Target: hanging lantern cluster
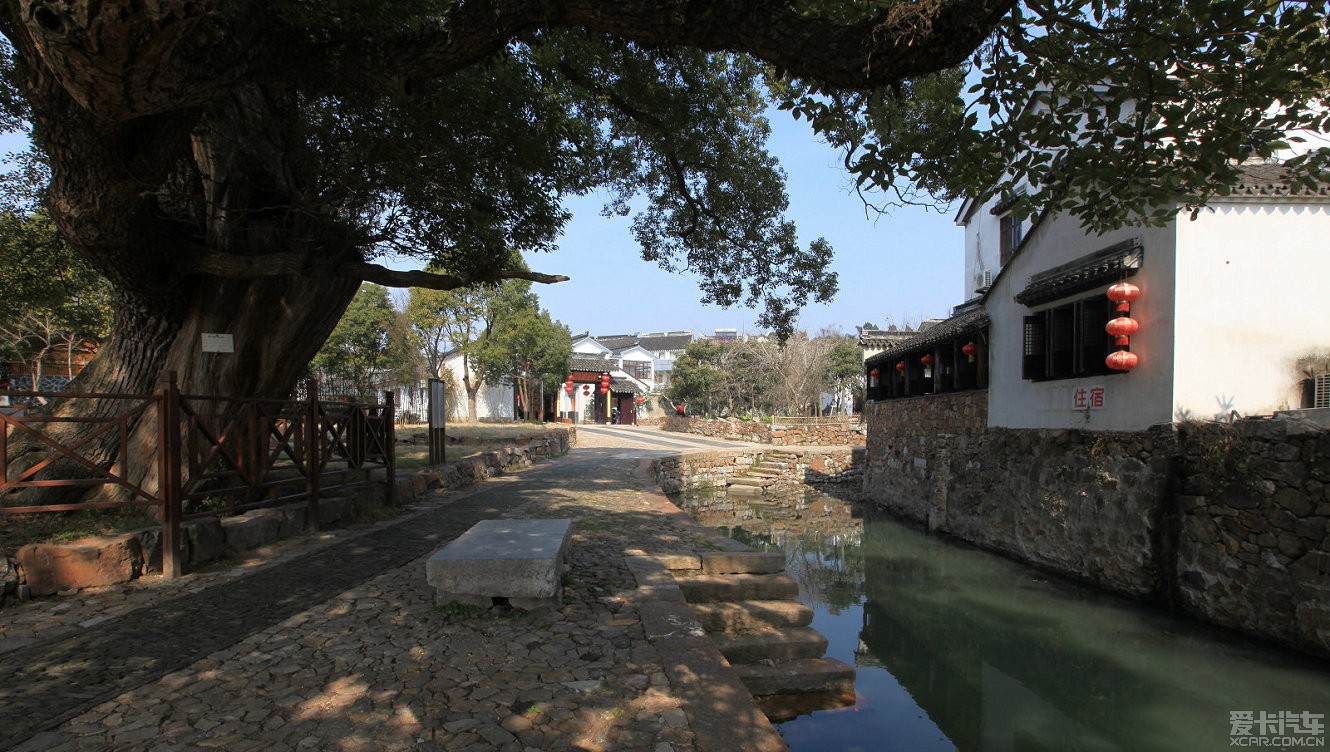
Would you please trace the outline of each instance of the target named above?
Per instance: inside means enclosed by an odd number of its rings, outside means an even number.
[[[1115,344],[1119,349],[1107,356],[1106,363],[1111,370],[1128,371],[1138,365],[1139,359],[1137,355],[1123,348],[1130,347],[1130,337],[1139,330],[1139,321],[1130,318],[1131,303],[1140,297],[1140,287],[1124,281],[1111,286],[1107,292],[1107,297],[1116,304],[1115,310],[1119,315],[1106,324],[1105,329],[1107,333],[1115,338]]]
[[[601,374],[599,392],[602,394],[606,394],[609,392],[610,374]]]
[[[591,391],[591,386],[584,383],[583,388],[583,395],[588,396]]]
[[[570,395],[572,394],[575,388],[574,385],[573,378],[570,374],[563,386],[566,393]]]

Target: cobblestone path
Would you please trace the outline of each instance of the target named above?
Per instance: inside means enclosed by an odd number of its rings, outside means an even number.
[[[621,557],[630,548],[659,551],[707,547],[697,530],[660,514],[660,496],[644,489],[633,469],[640,461],[618,448],[580,449],[558,460],[486,482],[474,491],[438,497],[395,521],[317,547],[279,563],[125,611],[113,594],[78,594],[83,627],[71,633],[66,623],[49,637],[35,624],[36,639],[0,655],[0,747],[27,750],[491,750],[632,749],[691,752],[696,742],[652,645],[646,640],[631,599],[635,584]],[[436,606],[424,576],[424,557],[480,519],[504,516],[573,518],[572,568],[562,610],[529,613],[498,608],[482,611]],[[27,608],[31,605],[0,612],[0,623]]]

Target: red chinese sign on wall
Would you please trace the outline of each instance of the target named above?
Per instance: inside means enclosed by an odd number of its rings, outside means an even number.
[[[1077,387],[1072,391],[1073,404],[1072,409],[1076,410],[1099,409],[1106,407],[1106,391],[1104,387]]]

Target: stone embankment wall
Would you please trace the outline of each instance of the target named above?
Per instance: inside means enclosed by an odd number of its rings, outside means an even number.
[[[860,448],[803,448],[796,449],[771,450],[765,449],[734,450],[689,453],[655,460],[651,466],[651,472],[661,490],[666,493],[708,488],[724,488],[735,477],[743,474],[766,459],[779,459],[787,464],[782,474],[793,481],[804,483],[852,483],[861,480],[865,451]]]
[[[0,606],[9,598],[25,600],[29,597],[125,582],[161,569],[161,528],[151,528],[134,532],[59,544],[33,544],[21,547],[9,557],[0,552]],[[193,570],[223,557],[240,558],[259,548],[308,530],[306,505],[302,502],[229,517],[206,517],[182,523],[182,545],[186,570]],[[432,490],[461,488],[510,469],[531,465],[532,461],[564,454],[575,442],[575,429],[568,427],[555,429],[522,445],[509,446],[460,461],[411,473],[398,473],[395,499],[399,505],[408,505]],[[319,527],[326,527],[374,513],[385,505],[384,485],[375,485],[356,489],[343,495],[321,495],[318,508]]]
[[[986,392],[872,403],[865,412],[870,438],[865,467],[865,496],[884,508],[985,548],[1128,595],[1152,600],[1201,618],[1321,654],[1330,654],[1330,544],[1325,534],[1330,514],[1330,432],[1296,420],[1251,419],[1231,425],[1197,424],[1165,425],[1143,433],[986,429]]]
[[[770,423],[759,420],[743,420],[731,418],[715,419],[692,417],[681,418],[677,417],[666,417],[661,424],[662,430],[693,434],[735,441],[785,446],[864,446],[866,431],[862,423],[854,421],[842,421],[799,423]]]

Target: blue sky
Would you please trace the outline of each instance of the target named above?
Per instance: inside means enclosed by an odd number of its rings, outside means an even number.
[[[868,214],[843,168],[837,152],[816,139],[806,121],[795,121],[787,113],[771,112],[772,134],[769,146],[786,172],[790,207],[788,215],[797,225],[802,245],[824,236],[836,251],[831,268],[839,273],[840,291],[830,304],[808,306],[799,318],[799,328],[812,332],[837,327],[850,334],[860,324],[914,324],[924,318],[946,316],[954,304],[962,302],[963,234],[952,222],[953,210],[941,213],[916,207],[893,209],[889,215]],[[598,214],[604,200],[591,195],[568,202],[574,216],[554,253],[533,254],[527,258],[533,270],[570,275],[571,281],[535,287],[543,306],[576,334],[585,331],[601,334],[690,329],[707,334],[716,328],[756,329],[757,312],[741,307],[724,308],[702,305],[695,277],[668,273],[641,259],[630,232],[631,218],[605,218]]]

